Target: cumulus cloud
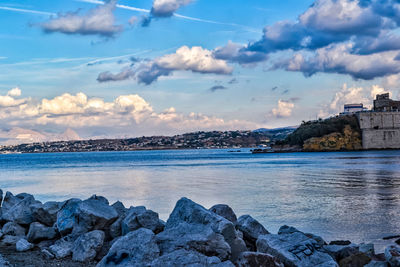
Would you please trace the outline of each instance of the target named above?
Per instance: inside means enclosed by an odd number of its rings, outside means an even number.
[[[173,15],[177,10],[183,6],[187,5],[193,1],[194,0],[154,0],[152,5],[151,14],[155,17],[169,17]]]
[[[338,114],[343,111],[345,104],[356,104],[360,103],[364,104],[364,107],[370,108],[372,107],[372,103],[375,98],[377,94],[388,93],[393,94],[391,92],[378,85],[374,85],[366,88],[362,87],[350,87],[346,84],[343,85],[334,95],[329,103],[322,105],[322,108],[319,112],[319,117],[326,117]]]
[[[197,73],[210,74],[232,74],[233,68],[228,65],[226,61],[214,58],[211,51],[200,47],[194,47],[190,48],[186,46],[183,46],[174,53],[163,56],[150,61],[146,61],[123,70],[122,72],[115,74],[108,72],[100,73],[97,80],[100,82],[125,80],[131,78],[135,78],[139,83],[143,83],[147,85],[152,83],[162,76],[167,76],[176,71],[189,71]]]
[[[41,24],[42,29],[47,33],[60,32],[66,34],[96,35],[107,37],[112,37],[123,30],[122,25],[115,25],[115,18],[113,13],[117,0],[113,0],[105,4],[98,6],[95,8],[90,10],[85,14],[79,14],[79,11],[66,13],[67,14],[60,14],[55,18],[53,18],[47,22]]]
[[[183,114],[177,111],[172,107],[161,112],[155,112],[151,104],[137,94],[121,95],[110,101],[95,97],[89,97],[83,93],[72,94],[66,93],[49,99],[45,98],[38,100],[27,98],[21,98],[11,89],[7,95],[0,96],[0,122],[3,127],[10,128],[15,127],[36,128],[56,130],[72,127],[80,132],[85,132],[87,137],[95,136],[99,131],[106,133],[111,137],[127,135],[134,136],[161,134],[173,134],[191,131],[210,130],[252,129],[257,127],[256,123],[236,120],[226,120],[212,116],[196,113]]]
[[[399,52],[391,51],[366,55],[361,55],[351,54],[354,45],[350,43],[343,43],[318,49],[315,54],[299,53],[294,55],[290,60],[282,61],[275,65],[276,68],[284,68],[289,71],[298,71],[302,72],[307,76],[311,76],[318,72],[345,74],[351,75],[353,78],[358,79],[371,80],[377,77],[382,77],[392,74],[396,74],[400,72],[400,66],[399,62],[396,58]]]
[[[272,115],[278,118],[290,117],[292,115],[292,111],[295,106],[294,103],[287,101],[283,100],[279,100],[278,103],[278,107],[272,109]]]

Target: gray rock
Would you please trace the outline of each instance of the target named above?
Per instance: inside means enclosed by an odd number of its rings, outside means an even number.
[[[76,224],[77,224],[77,219],[78,207],[79,205],[82,201],[79,199],[69,199],[63,204],[60,210],[57,214],[56,226],[59,232],[63,235],[65,235],[71,232]]]
[[[296,228],[291,226],[285,225],[283,225],[283,227],[282,225],[278,231],[278,234],[291,234],[297,232],[301,232]]]
[[[232,223],[236,223],[237,219],[237,218],[233,210],[228,205],[222,204],[219,204],[212,206],[209,210],[219,215],[232,222]]]
[[[115,202],[115,203],[111,205],[117,212],[119,215],[120,216],[124,215],[127,210],[123,204],[122,202],[119,201]]]
[[[101,202],[105,204],[105,205],[109,205],[109,201],[106,198],[102,196],[98,196],[95,194],[91,196],[88,200],[93,200]]]
[[[12,221],[21,225],[28,225],[34,221],[34,218],[32,213],[30,207],[31,204],[35,203],[33,196],[27,195],[26,197],[22,199],[14,205],[6,210],[7,211],[3,213],[2,218],[7,221]]]
[[[400,265],[400,247],[396,245],[391,245],[385,249],[385,256],[386,260],[390,265],[392,267],[399,267]]]
[[[63,203],[51,201],[53,202],[47,202],[43,204],[39,203],[32,204],[30,207],[32,211],[32,213],[35,219],[36,220],[47,226],[53,226],[57,219],[57,213],[60,209],[62,204]]]
[[[4,197],[2,204],[2,209],[3,213],[7,211],[12,207],[19,202],[20,202],[20,199],[16,197],[10,192],[7,191]]]
[[[105,257],[98,263],[97,267],[111,267],[115,266],[124,267],[136,267],[145,266],[151,264],[155,259],[159,257],[160,253],[159,248],[156,242],[156,238],[154,234],[151,230],[144,228],[140,228],[140,229],[130,232],[126,235],[120,238],[114,243],[109,251]]]
[[[149,210],[142,206],[137,207],[130,207],[128,211],[126,212],[125,217],[122,221],[121,226],[122,232],[122,236],[130,232],[138,229],[142,227],[152,230],[155,233],[159,225],[159,219],[158,214],[153,211]]]
[[[311,233],[304,233],[306,236],[313,239],[321,246],[327,245],[326,241],[321,237],[313,234]]]
[[[362,267],[369,263],[371,260],[371,258],[364,253],[360,252],[351,255],[341,260],[340,259],[339,265],[342,267]]]
[[[41,252],[44,258],[50,260],[50,259],[54,259],[55,257],[48,249],[44,248],[45,249],[41,249]]]
[[[121,226],[122,225],[123,217],[119,217],[113,224],[112,223],[109,229],[109,234],[112,240],[122,235],[122,231]]]
[[[284,265],[275,257],[265,253],[255,252],[243,252],[239,257],[235,263],[236,267],[251,267],[255,266],[260,267],[284,267]]]
[[[34,248],[34,244],[31,243],[26,240],[27,239],[22,238],[18,240],[16,244],[16,251],[20,252],[24,252],[30,250]]]
[[[262,235],[269,234],[269,232],[256,220],[249,215],[244,215],[240,217],[239,218],[236,223],[236,228],[242,232],[243,234],[243,238],[250,250],[255,251],[256,247],[255,243],[259,236]]]
[[[18,195],[14,196],[22,200],[26,198],[34,198],[33,195],[26,193],[19,193],[21,194],[16,194]]]
[[[18,236],[25,236],[26,232],[26,229],[20,225],[14,222],[8,222],[3,226],[2,230],[3,234],[7,235]]]
[[[343,259],[352,255],[355,254],[359,253],[359,248],[358,246],[354,244],[349,244],[351,245],[327,245],[323,247],[326,252],[328,253],[338,262]]]
[[[199,224],[192,224],[182,223],[173,228],[168,228],[157,235],[157,240],[161,253],[164,254],[170,253],[181,248],[188,250],[195,250],[198,252],[207,256],[216,256],[223,261],[230,259],[231,253],[231,248],[222,235],[214,232],[210,227]]]
[[[49,249],[52,254],[58,259],[61,259],[71,255],[72,253],[73,244],[75,244],[70,240],[68,240],[68,237],[65,237],[61,239],[56,241],[55,244],[50,246]]]
[[[53,227],[48,227],[38,222],[33,222],[35,223],[31,223],[27,236],[28,241],[36,243],[41,241],[44,240],[50,240],[55,238],[57,234]]]
[[[338,266],[337,264],[329,254],[323,251],[316,241],[306,236],[300,232],[294,232],[291,234],[281,234],[275,235],[273,234],[263,235],[259,237],[256,243],[257,251],[269,254],[276,257],[286,266],[292,267],[297,266],[301,267],[316,266]]]
[[[104,232],[99,230],[95,230],[82,235],[77,239],[75,240],[72,251],[72,256],[73,260],[83,262],[89,261],[93,260],[101,249],[103,245],[105,236]]]
[[[74,226],[73,233],[82,233],[87,232],[93,230],[103,230],[108,229],[113,222],[117,220],[118,214],[116,210],[112,207],[108,205],[108,201],[102,197],[92,196],[92,197],[78,204],[77,214],[75,214],[78,219],[79,225]]]
[[[208,257],[202,254],[195,251],[188,250],[180,249],[164,255],[154,260],[150,265],[152,267],[169,267],[182,266],[180,267],[195,266],[199,267],[202,266],[220,266],[221,262],[219,258],[215,257]]]
[[[3,239],[0,241],[5,245],[15,245],[21,238],[20,236],[4,235]]]
[[[221,216],[217,214],[206,209],[200,205],[186,198],[181,198],[177,203],[166,224],[164,231],[170,228],[176,227],[183,222],[191,224],[201,224],[210,227],[215,233],[222,234],[225,240],[231,247],[231,259],[233,260],[237,258],[241,252],[247,250],[243,241],[238,236],[233,223]]]
[[[370,243],[366,244],[365,243],[361,243],[359,246],[359,251],[364,253],[368,255],[374,255],[375,253],[374,244]]]

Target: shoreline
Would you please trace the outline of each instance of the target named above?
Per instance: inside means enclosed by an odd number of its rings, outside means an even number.
[[[228,205],[218,204],[208,209],[186,198],[180,198],[166,222],[160,220],[157,213],[142,206],[126,208],[120,201],[110,204],[106,198],[94,195],[86,200],[72,199],[60,202],[38,202],[31,194],[23,193],[17,195],[7,192],[4,197],[0,189],[1,202],[0,261],[1,266],[132,266],[190,266],[195,263],[199,266],[278,266],[313,266],[317,265],[330,266],[383,266],[400,264],[400,242],[399,236],[395,233],[391,236],[382,238],[391,239],[393,244],[387,247],[384,253],[376,253],[373,244],[355,244],[345,240],[327,242],[321,237],[311,233],[304,233],[291,226],[283,225],[275,235],[249,215],[237,216]]]

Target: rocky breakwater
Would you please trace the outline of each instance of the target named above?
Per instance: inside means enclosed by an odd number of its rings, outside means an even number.
[[[238,218],[229,206],[220,204],[207,209],[186,198],[180,199],[166,222],[161,221],[157,213],[142,207],[125,208],[121,201],[111,205],[106,198],[95,195],[86,200],[72,199],[62,202],[52,202],[40,203],[30,194],[19,194],[15,196],[8,191],[3,199],[0,189],[1,218],[0,251],[0,266],[24,266],[10,259],[3,252],[5,247],[12,248],[22,259],[27,253],[36,252],[41,258],[41,265],[35,265],[38,259],[31,259],[30,266],[96,266],[100,267],[117,266],[230,266],[359,266],[400,266],[400,247],[394,245],[387,248],[384,254],[375,255],[373,244],[353,244],[347,241],[339,241],[328,244],[320,237],[313,234],[302,232],[293,227],[282,226],[277,234],[272,234],[256,220],[249,215],[244,215]]]

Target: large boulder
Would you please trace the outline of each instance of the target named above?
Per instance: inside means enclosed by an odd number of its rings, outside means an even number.
[[[159,223],[159,217],[157,213],[151,210],[147,210],[143,205],[138,207],[130,207],[121,223],[122,235],[124,235],[130,232],[138,229],[142,227],[149,229],[155,232],[158,227]]]
[[[214,232],[211,228],[200,224],[194,224],[182,223],[173,228],[168,228],[157,235],[157,240],[161,253],[164,254],[170,253],[181,248],[188,250],[194,250],[209,257],[216,256],[223,261],[230,259],[231,253],[231,248],[222,235]]]
[[[57,214],[56,226],[59,232],[63,235],[69,234],[77,224],[77,217],[79,204],[82,202],[80,199],[70,199],[66,201],[65,201]]]
[[[337,262],[341,261],[343,259],[355,254],[357,254],[360,252],[358,246],[354,244],[350,244],[348,245],[327,245],[323,247],[325,251],[331,255]]]
[[[236,231],[233,223],[221,216],[204,208],[204,207],[186,198],[181,198],[177,203],[167,222],[165,226],[165,230],[179,226],[183,222],[190,224],[199,224],[204,225],[211,228],[215,233],[220,234],[224,237],[225,241],[231,246],[231,260],[234,261],[238,257],[240,253],[247,250],[246,246],[244,242],[238,235]]]
[[[266,229],[265,229],[263,225],[249,215],[244,215],[240,217],[239,218],[236,223],[236,228],[242,232],[243,234],[243,238],[246,243],[247,246],[250,250],[255,251],[256,249],[256,241],[260,235],[270,234],[269,233]]]
[[[233,210],[228,205],[222,204],[219,204],[212,206],[209,210],[219,215],[232,222],[232,223],[236,223],[237,219],[237,217]]]
[[[111,205],[117,212],[119,215],[120,216],[124,215],[127,210],[123,204],[122,202],[118,201],[117,201]]]
[[[338,266],[335,260],[327,253],[323,249],[314,239],[308,237],[304,234],[300,232],[294,232],[292,233],[274,235],[276,234],[269,234],[260,236],[256,243],[257,251],[269,254],[276,257],[286,266],[292,267],[296,266],[300,267],[317,266],[322,266],[326,267],[331,266]]]
[[[237,267],[268,267],[284,267],[284,265],[275,257],[265,253],[255,252],[243,252],[239,257],[235,263]]]
[[[26,240],[27,239],[21,238],[16,244],[16,251],[21,252],[23,252],[33,249],[34,245],[34,244],[31,243]]]
[[[160,253],[159,247],[158,247],[156,242],[156,238],[154,234],[151,230],[144,228],[140,228],[140,229],[130,232],[126,235],[119,238],[112,246],[106,256],[98,263],[97,267],[111,267],[115,266],[124,267],[133,267],[146,266],[151,264],[155,259],[159,257]]]
[[[400,247],[396,245],[391,245],[385,249],[385,256],[386,260],[390,265],[392,267],[400,267]]]
[[[61,259],[71,255],[74,244],[73,240],[72,240],[67,236],[68,237],[64,237],[56,241],[54,245],[51,245],[49,248],[50,252],[58,259]]]
[[[35,223],[31,223],[27,236],[28,241],[31,242],[35,243],[39,242],[43,240],[49,240],[54,239],[57,235],[57,234],[53,227],[48,227],[38,222],[33,222]]]
[[[150,265],[152,267],[169,267],[182,266],[180,267],[189,266],[221,266],[221,262],[219,258],[215,257],[209,257],[195,251],[183,249],[180,249],[164,255],[154,260]],[[231,262],[232,267],[234,266]]]
[[[72,259],[76,261],[85,262],[93,260],[101,249],[103,245],[105,236],[104,232],[99,230],[95,230],[84,234],[75,240],[72,250]]]
[[[26,229],[20,225],[14,222],[7,222],[2,228],[2,232],[4,235],[21,236],[25,236],[26,232]]]
[[[2,209],[3,213],[7,211],[21,200],[13,195],[12,193],[7,191],[4,197],[2,204]]]
[[[57,214],[61,207],[62,203],[58,202],[50,201],[52,202],[47,202],[43,204],[41,203],[35,203],[30,206],[33,215],[36,221],[40,222],[45,225],[48,226],[53,226],[57,219]]]
[[[11,202],[17,199],[17,203],[12,206],[6,209],[2,216],[3,220],[10,221],[12,221],[21,225],[28,225],[34,221],[34,218],[31,209],[30,210],[30,205],[36,202],[33,196],[29,195],[26,195],[23,199],[18,198],[14,198]]]

